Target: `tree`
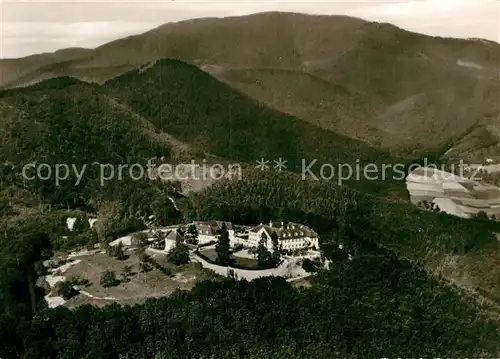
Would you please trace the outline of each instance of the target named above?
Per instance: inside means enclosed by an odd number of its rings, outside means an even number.
[[[273,251],[271,255],[271,260],[274,266],[280,265],[279,264],[281,260],[281,255],[282,249],[279,243],[279,241],[277,233],[273,231],[271,235],[272,247]]]
[[[318,271],[321,267],[321,261],[317,259],[316,260],[312,260],[308,258],[305,258],[302,263],[302,267],[306,272],[310,273],[314,273]]]
[[[131,275],[132,275],[132,271],[133,267],[130,265],[126,265],[123,270],[122,277],[123,281],[128,281]]]
[[[485,211],[479,211],[474,217],[475,220],[484,222],[488,222],[490,219]]]
[[[87,245],[90,247],[91,246],[93,246],[99,243],[99,238],[97,232],[93,227],[90,231],[89,237],[89,241]]]
[[[151,264],[146,262],[141,262],[140,265],[141,271],[144,272],[150,272],[153,268]]]
[[[183,237],[179,235],[177,235],[176,239],[176,243],[174,247],[168,252],[167,256],[167,260],[172,263],[176,265],[187,264],[190,262],[189,253],[189,248],[181,242]]]
[[[153,212],[155,217],[155,221],[157,226],[163,226],[168,225],[171,220],[177,218],[179,215],[168,195],[162,192],[156,195],[156,197],[151,204],[151,208]]]
[[[217,262],[222,265],[226,266],[230,264],[230,246],[229,233],[227,230],[225,223],[223,223],[218,237],[218,241],[215,247],[217,255]]]
[[[107,270],[101,276],[100,282],[101,286],[106,287],[111,287],[115,286],[119,284],[119,281],[117,280],[115,272]]]
[[[239,243],[235,245],[233,249],[235,251],[233,252],[238,252],[242,250],[243,250],[243,244]]]
[[[268,239],[266,234],[267,233],[263,232],[256,251],[258,266],[261,268],[267,268],[270,264],[272,257],[271,253],[268,251],[267,246],[266,244]]]
[[[77,217],[73,226],[73,232],[77,234],[80,234],[85,232],[90,229],[90,226],[87,218],[83,216],[78,216],[80,217]]]
[[[0,199],[0,217],[9,215],[13,212],[10,204],[7,200],[3,199]]]
[[[34,263],[34,269],[37,276],[43,276],[47,274],[47,268],[43,265],[43,261],[39,260]]]
[[[109,254],[119,260],[123,260],[127,258],[124,251],[124,246],[122,242],[120,242],[115,246],[110,246],[109,249]]]
[[[144,272],[148,272],[152,270],[153,268],[151,264],[152,260],[152,258],[143,250],[139,250],[137,253],[138,259],[139,257],[141,271]]]
[[[159,230],[157,230],[154,235],[153,238],[154,236],[153,248],[158,249],[164,249],[165,245],[165,240],[167,236],[163,231]]]
[[[91,286],[91,285],[90,281],[87,278],[83,278],[79,276],[74,276],[69,279],[73,285],[77,287],[77,289],[83,287],[87,287]]]
[[[238,277],[234,270],[232,269],[231,268],[228,272],[228,277],[232,279],[237,280],[238,278]]]
[[[73,297],[79,294],[79,291],[74,288],[74,286],[73,282],[69,280],[65,280],[65,281],[59,283],[58,287],[58,291],[61,296],[66,300],[68,300]]]
[[[131,241],[132,245],[137,247],[140,248],[146,248],[148,245],[148,237],[146,233],[142,232],[137,232],[132,235]]]
[[[186,236],[187,243],[195,245],[199,244],[198,243],[198,233],[195,225],[194,224],[190,224],[187,231]]]

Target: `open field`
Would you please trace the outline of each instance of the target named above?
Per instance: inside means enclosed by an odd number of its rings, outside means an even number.
[[[257,269],[258,265],[256,260],[251,258],[241,257],[233,255],[232,257],[234,260],[234,264],[249,269]],[[199,252],[211,260],[215,262],[217,259],[217,254],[214,248],[210,248]]]
[[[170,268],[172,272],[171,276],[166,275],[155,269],[149,272],[141,272],[138,258],[134,253],[129,251],[129,257],[124,260],[118,260],[104,253],[97,253],[89,255],[73,256],[71,264],[54,271],[53,276],[45,277],[51,287],[57,287],[56,282],[77,277],[90,281],[90,286],[81,289],[79,294],[65,302],[54,298],[60,304],[71,308],[86,304],[101,306],[115,302],[129,305],[142,302],[149,298],[168,296],[176,290],[189,290],[199,281],[213,278],[214,275],[196,263],[192,263],[177,267],[167,262],[165,256],[155,254],[151,256],[162,266]],[[108,270],[114,272],[119,280],[126,266],[132,266],[132,273],[127,281],[123,281],[115,287],[104,288],[100,284],[101,275]],[[51,294],[52,298],[57,294]]]
[[[463,177],[447,172],[434,169],[427,167],[423,167],[415,170],[407,176],[406,183],[412,204],[421,205],[425,201],[429,203],[433,203],[439,207],[440,211],[450,214],[465,218],[470,218],[476,215],[480,212],[484,212],[490,217],[498,217],[500,214],[500,187],[495,186]]]

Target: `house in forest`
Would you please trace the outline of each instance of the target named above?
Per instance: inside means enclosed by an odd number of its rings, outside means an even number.
[[[272,233],[276,233],[280,245],[283,250],[289,250],[291,251],[310,248],[313,249],[317,249],[319,244],[319,236],[315,231],[304,225],[290,222],[286,224],[282,222],[280,223],[273,223],[272,221],[268,224],[261,224],[249,230],[249,234],[248,241],[250,245],[257,247],[263,236],[267,239],[265,243],[268,250],[272,251]]]
[[[224,223],[228,232],[230,237],[234,237],[234,227],[231,222],[219,221],[204,221],[202,222],[194,222],[198,233],[198,239],[200,244],[201,244],[216,240],[219,233]]]

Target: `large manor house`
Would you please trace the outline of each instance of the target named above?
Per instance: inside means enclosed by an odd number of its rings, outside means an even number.
[[[283,250],[291,250],[289,251],[304,249],[318,249],[319,236],[315,231],[304,225],[295,223],[283,223],[285,222],[275,223],[271,222],[268,224],[261,224],[246,231],[248,238],[245,244],[252,247],[257,247],[262,238],[266,238],[265,244],[268,249],[272,251],[272,233],[276,234],[280,245]],[[230,238],[234,239],[239,237],[235,233],[233,224],[229,222],[216,221],[196,222],[200,243],[212,241],[216,240],[217,235],[224,224],[229,233]]]

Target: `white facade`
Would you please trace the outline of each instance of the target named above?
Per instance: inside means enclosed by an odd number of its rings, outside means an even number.
[[[95,223],[99,220],[96,218],[89,218],[88,220],[90,228],[93,228]]]
[[[199,222],[195,223],[198,234],[198,238],[199,244],[203,244],[218,240],[217,239],[218,231],[222,228],[222,224],[225,223],[230,238],[234,238],[234,229],[232,223],[228,222],[216,221],[209,221],[207,222]]]
[[[77,220],[77,218],[75,217],[68,217],[66,220],[67,229],[70,231],[73,231],[74,226]],[[92,228],[94,227],[94,224],[99,220],[96,218],[88,218],[87,220],[89,224],[89,227]]]
[[[265,235],[267,239],[266,245],[267,249],[272,248],[271,238],[267,231],[266,232],[265,227],[262,227],[261,229],[256,232],[250,231],[248,240],[249,244],[253,246],[253,247],[257,247],[261,239],[263,234]]]
[[[198,232],[198,237],[199,239],[203,238],[208,239],[215,239],[217,236],[218,235],[211,232],[202,230]],[[234,230],[228,230],[228,233],[230,237],[234,236]]]
[[[198,234],[198,243],[201,245],[211,242],[216,241],[217,239],[216,235],[203,234],[199,233]]]
[[[292,223],[285,225],[282,223],[277,227],[273,226],[271,222],[270,225],[264,225],[262,224],[250,230],[248,241],[251,246],[257,247],[262,238],[263,234],[267,238],[266,245],[267,249],[271,251],[273,249],[271,237],[271,233],[275,232],[277,234],[279,243],[283,250],[298,250],[308,248],[318,248],[319,244],[319,238],[316,233],[309,228],[303,225]]]
[[[306,236],[305,237],[299,238],[283,239],[280,241],[281,245],[284,250],[294,250],[306,248],[319,248],[318,237],[313,238]]]
[[[73,231],[74,225],[76,222],[77,218],[71,217],[66,219],[67,228],[69,231]]]

